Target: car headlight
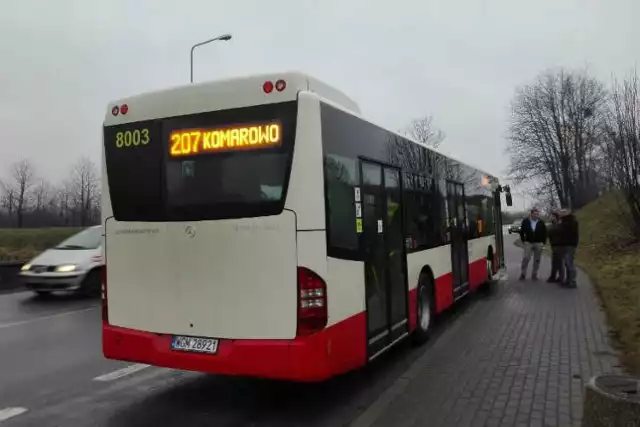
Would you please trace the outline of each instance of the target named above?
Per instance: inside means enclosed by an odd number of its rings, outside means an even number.
[[[31,264],[27,263],[25,264],[21,267],[21,271],[26,271],[30,270],[31,266]]]
[[[71,272],[76,270],[77,266],[75,265],[59,265],[61,266],[57,266],[55,270],[57,272]]]

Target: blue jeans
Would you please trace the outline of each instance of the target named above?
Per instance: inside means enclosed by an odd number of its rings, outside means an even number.
[[[566,284],[571,287],[576,287],[577,285],[576,281],[577,275],[577,271],[575,265],[575,257],[576,247],[565,247],[564,256],[564,261],[566,272]]]

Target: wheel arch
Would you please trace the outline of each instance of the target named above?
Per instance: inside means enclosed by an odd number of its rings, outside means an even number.
[[[496,273],[495,257],[494,259],[495,252],[492,244],[489,244],[487,248],[487,262],[491,261],[492,271],[492,275]]]
[[[434,306],[434,310],[436,307],[436,291],[435,287],[436,287],[435,277],[432,268],[428,265],[424,265],[421,270],[418,278],[417,289],[420,285],[425,279],[430,281],[431,287],[431,296]]]
[[[420,287],[426,283],[430,283],[430,298],[431,304],[430,315],[432,321],[435,314],[435,308],[436,304],[435,279],[433,271],[429,265],[425,265],[421,268],[415,292],[415,298],[412,302],[415,311],[413,313],[415,327],[412,332],[414,344],[420,345],[429,339],[431,327],[427,331],[423,331],[420,326],[420,307],[419,309],[420,302],[419,293]]]

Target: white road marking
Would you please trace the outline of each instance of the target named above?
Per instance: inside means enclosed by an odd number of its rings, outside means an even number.
[[[44,316],[32,319],[21,321],[6,323],[0,323],[0,329],[28,324],[44,320],[48,320],[56,318],[65,317],[85,312],[95,310],[101,306],[92,307],[61,313],[59,313],[47,316]]]
[[[133,364],[121,369],[94,378],[95,381],[99,381],[106,382],[115,380],[123,377],[140,371],[149,367],[151,365],[143,364]]]
[[[0,422],[7,420],[14,417],[22,414],[28,411],[26,408],[20,407],[9,407],[0,410]]]

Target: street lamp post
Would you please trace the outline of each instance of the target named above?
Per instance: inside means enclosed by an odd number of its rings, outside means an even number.
[[[224,34],[217,37],[204,41],[200,42],[196,44],[191,47],[190,58],[190,82],[193,83],[193,53],[196,47],[197,47],[216,41],[228,41],[232,38],[231,34]]]

